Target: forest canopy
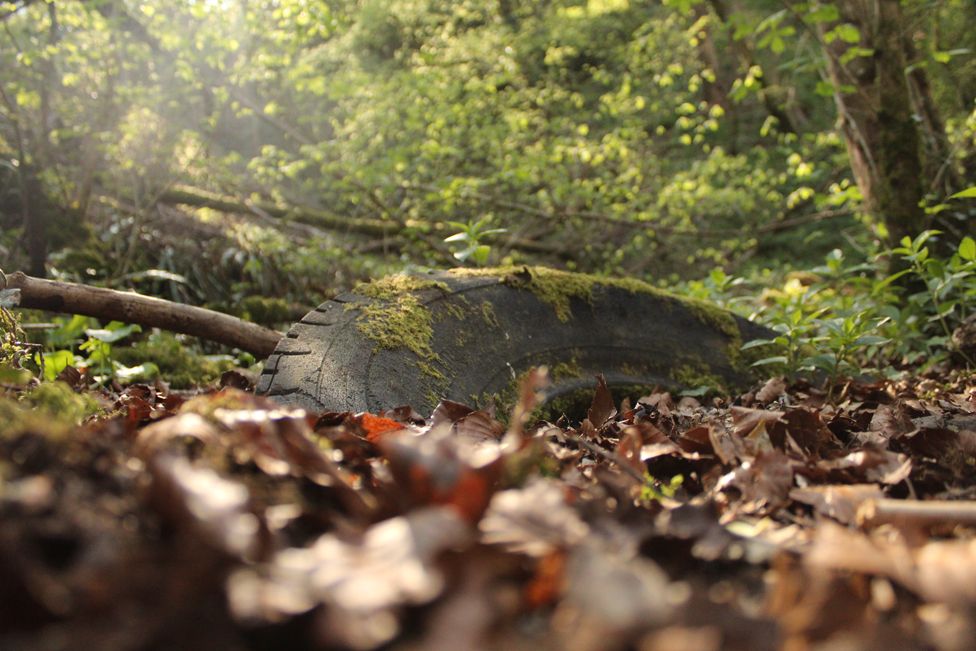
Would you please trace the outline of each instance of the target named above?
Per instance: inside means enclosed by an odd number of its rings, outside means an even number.
[[[317,296],[358,276],[409,265],[537,261],[584,270],[657,279],[700,278],[717,266],[728,272],[815,263],[833,248],[863,249],[936,227],[958,242],[974,212],[973,202],[948,199],[975,179],[976,153],[976,6],[966,0],[875,2],[869,16],[857,1],[808,2],[752,0],[574,1],[305,0],[55,1],[0,2],[0,217],[8,268],[109,282],[146,269],[166,270],[191,279],[181,297],[226,304],[251,291]],[[191,208],[196,229],[220,225],[226,237],[190,253],[168,242],[173,205]],[[244,213],[248,220],[222,220],[228,212]]]

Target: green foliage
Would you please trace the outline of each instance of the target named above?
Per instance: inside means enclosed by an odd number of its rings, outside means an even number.
[[[462,263],[472,263],[478,266],[483,266],[487,264],[491,250],[491,245],[483,243],[484,238],[505,233],[508,229],[500,228],[489,228],[491,217],[484,217],[476,221],[465,223],[449,221],[448,225],[460,231],[444,239],[445,242],[459,245],[463,247],[453,253],[454,257]]]
[[[644,476],[644,482],[641,488],[640,499],[645,502],[662,502],[668,500],[674,499],[678,491],[684,482],[684,476],[679,474],[671,477],[666,482],[655,478],[645,471]]]
[[[26,344],[26,335],[22,329],[17,315],[4,307],[0,305],[0,363],[15,367],[19,365],[22,359],[28,356],[29,348]]]
[[[867,28],[852,23],[845,2],[737,3],[727,16],[701,0],[643,3],[621,0],[558,0],[553,2],[256,0],[215,2],[150,0],[138,3],[17,3],[4,18],[0,54],[0,252],[7,266],[26,266],[28,199],[49,221],[51,276],[132,289],[276,324],[361,280],[412,266],[545,264],[670,284],[710,275],[684,284],[689,292],[778,323],[782,339],[768,350],[769,365],[793,374],[812,368],[834,378],[871,364],[937,362],[950,354],[947,335],[972,302],[972,240],[963,240],[955,256],[913,241],[879,259],[851,252],[878,248],[839,133],[835,97],[855,90],[856,78],[835,84],[824,67],[828,51],[853,68],[876,57]],[[917,55],[906,72],[925,76],[945,128],[946,152],[936,178],[953,180],[932,187],[925,207],[934,219],[953,214],[961,233],[976,214],[970,182],[976,156],[976,37],[970,0],[901,1]],[[120,342],[84,334],[99,326],[80,316],[50,335],[37,371],[50,380],[68,363],[87,366],[106,380],[176,372],[183,386],[192,362],[175,354],[170,340],[139,338],[140,353],[122,359]],[[271,217],[260,206],[297,207],[389,227],[380,237],[296,225],[300,209]],[[174,185],[187,185],[236,198],[241,216],[210,208],[156,207],[156,199]],[[4,355],[33,359],[23,341],[4,332]],[[813,279],[783,278],[787,270],[812,267],[828,255]],[[757,306],[745,293],[777,283]],[[891,279],[884,262],[903,263],[904,275]]]
[[[832,389],[841,378],[873,370],[895,373],[897,368],[908,364],[935,365],[953,354],[951,332],[971,313],[976,297],[976,245],[971,237],[963,238],[952,255],[945,259],[934,255],[926,244],[941,234],[936,231],[927,231],[914,238],[905,238],[901,246],[850,265],[839,250],[831,253],[822,265],[805,275],[792,275],[780,289],[764,291],[765,302],[755,311],[779,333],[774,339],[749,341],[742,348],[773,352],[754,363],[794,376],[819,371]],[[906,268],[889,274],[886,262],[893,258]],[[966,358],[965,362],[974,366],[974,360]],[[732,284],[722,278],[725,288]]]
[[[145,338],[138,341],[129,346],[116,348],[113,353],[117,363],[124,366],[126,370],[118,369],[115,374],[123,376],[119,379],[129,379],[136,368],[140,370],[141,380],[152,379],[157,377],[166,381],[172,388],[181,389],[203,386],[218,380],[221,374],[237,365],[249,366],[255,362],[253,356],[245,354],[238,358],[227,355],[207,355],[193,345],[187,338],[169,333],[154,331]]]

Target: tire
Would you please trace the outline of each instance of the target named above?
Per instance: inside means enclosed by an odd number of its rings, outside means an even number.
[[[472,276],[435,272],[421,276],[411,300],[427,314],[429,350],[396,346],[367,336],[369,319],[379,310],[397,309],[395,299],[364,289],[325,302],[292,327],[266,362],[256,389],[283,404],[318,411],[379,411],[407,405],[427,416],[442,397],[472,405],[511,398],[518,376],[533,366],[548,365],[553,383],[548,400],[594,387],[594,375],[603,373],[611,387],[673,387],[706,384],[730,389],[750,382],[748,367],[738,356],[741,342],[771,336],[769,330],[703,302],[679,298],[635,282],[599,281],[582,275],[525,267]],[[538,280],[548,279],[551,287],[576,287],[561,295],[539,291]]]

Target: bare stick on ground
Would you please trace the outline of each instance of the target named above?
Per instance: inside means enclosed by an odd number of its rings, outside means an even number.
[[[202,308],[172,302],[131,292],[125,292],[71,283],[37,279],[18,271],[6,277],[0,275],[0,289],[20,289],[19,307],[82,315],[143,325],[195,336],[241,349],[263,359],[271,354],[282,335],[275,331],[230,315]]]

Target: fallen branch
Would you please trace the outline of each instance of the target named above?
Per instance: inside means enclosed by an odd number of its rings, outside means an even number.
[[[224,313],[138,294],[71,283],[37,279],[20,272],[5,276],[0,271],[0,290],[11,289],[20,291],[19,307],[90,316],[105,320],[115,320],[187,334],[242,349],[263,359],[271,354],[282,335],[277,332]]]
[[[257,213],[266,218],[285,220],[307,224],[326,230],[358,234],[376,238],[386,238],[400,235],[411,226],[422,226],[411,222],[405,223],[389,220],[344,217],[319,209],[275,204],[259,201],[244,201],[184,186],[166,189],[156,198],[159,203],[185,205],[193,207],[204,207],[223,212],[241,214]],[[486,238],[490,243],[525,252],[572,257],[561,245],[503,236]],[[447,225],[434,222],[422,225],[437,240],[452,232]]]

